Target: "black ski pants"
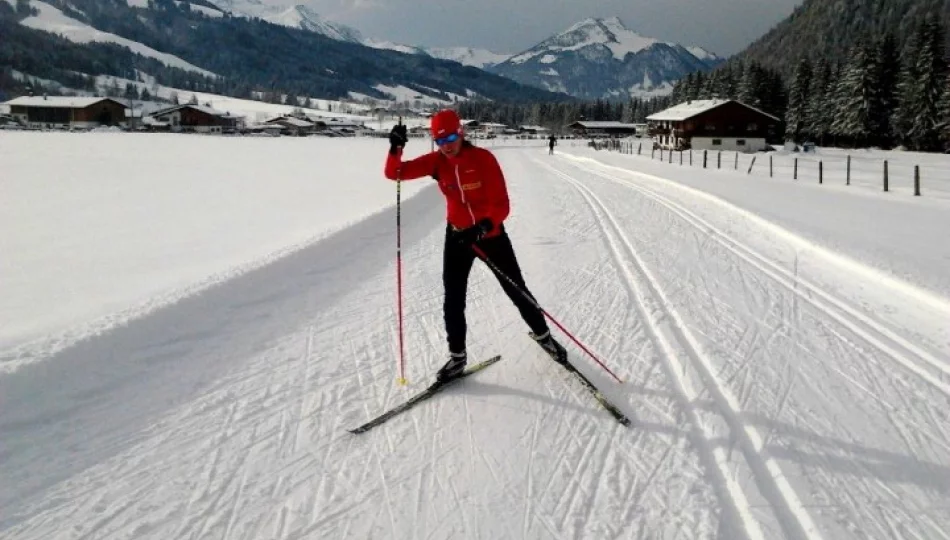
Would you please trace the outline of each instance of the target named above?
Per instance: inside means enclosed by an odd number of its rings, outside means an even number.
[[[468,278],[476,256],[474,250],[468,245],[459,244],[454,238],[455,232],[451,226],[447,226],[444,251],[443,272],[444,298],[444,318],[450,352],[465,352],[467,327],[465,313]],[[517,288],[492,270],[504,291],[514,304],[533,333],[541,335],[547,332],[548,328],[542,312],[518,290],[533,297],[526,287],[511,242],[502,224],[501,233],[497,236],[480,240],[477,245],[502,273],[513,281]]]

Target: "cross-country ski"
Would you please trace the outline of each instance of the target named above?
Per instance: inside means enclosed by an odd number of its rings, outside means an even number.
[[[433,397],[461,380],[482,370],[500,360],[502,356],[496,356],[486,360],[475,364],[465,369],[462,373],[451,379],[446,381],[437,381],[405,402],[383,413],[375,418],[360,426],[349,430],[352,434],[360,434],[365,432],[388,421],[392,418],[407,411],[420,403]]]

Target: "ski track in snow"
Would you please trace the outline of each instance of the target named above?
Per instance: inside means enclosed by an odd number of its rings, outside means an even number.
[[[576,381],[539,350],[490,272],[480,263],[472,271],[468,304],[469,352],[477,360],[501,353],[502,361],[367,434],[355,436],[345,432],[423,388],[444,357],[440,268],[444,226],[441,196],[433,187],[404,203],[403,243],[408,388],[397,386],[393,212],[383,212],[306,248],[59,352],[54,357],[0,377],[0,424],[5,442],[0,465],[0,539],[123,539],[494,538],[950,538],[949,368],[942,347],[901,327],[901,303],[874,310],[874,298],[855,299],[831,262],[816,263],[774,231],[648,175],[588,164],[535,149],[500,149],[514,209],[508,227],[529,286],[542,305],[627,381],[616,385],[565,338],[572,360],[634,423],[620,427]],[[909,316],[924,319],[939,302]]]
[[[595,167],[593,175],[635,189],[693,226],[705,244],[712,240],[785,288],[800,300],[813,306],[826,319],[822,323],[839,341],[844,342],[861,352],[862,346],[871,349],[877,356],[890,357],[898,368],[905,368],[944,394],[946,387],[941,378],[948,368],[925,348],[915,346],[886,325],[852,307],[848,303],[799,276],[793,275],[777,264],[658,192],[637,182],[598,172]],[[920,432],[918,436],[945,452],[947,448],[946,430],[941,428],[947,417],[938,413],[940,401],[933,398],[923,400],[924,406],[911,404],[905,397],[906,393],[924,397],[912,387],[895,395],[908,407],[898,409],[879,397],[893,394],[877,383],[874,393],[860,389],[883,407],[900,440],[909,447],[912,443],[906,432]],[[775,486],[764,486],[763,491],[780,493],[784,501],[771,500],[774,508],[786,509],[785,532],[790,537],[817,537],[817,529],[775,459],[766,457],[757,461],[775,481]],[[664,315],[674,319],[682,341],[689,342],[693,359],[703,363],[701,377],[711,382],[712,389],[725,403],[723,408],[732,411],[728,415],[734,431],[738,431],[737,423],[745,416],[738,408],[739,401],[728,395],[724,382],[718,382],[709,361],[702,353],[698,342],[676,312],[669,308],[669,301],[663,299]],[[604,214],[634,258],[638,258],[633,247],[605,206],[590,190],[568,174],[555,171],[587,196],[589,204]],[[768,440],[757,433],[754,427],[746,425],[748,448],[762,452]],[[780,395],[776,415],[781,414],[791,392],[794,379],[790,371],[787,388]],[[643,262],[637,262],[645,275],[648,288],[662,296],[657,280],[649,274]],[[842,332],[827,324],[829,320],[838,323],[865,343],[855,343]],[[878,519],[875,514],[872,524],[880,527],[881,533],[894,530],[890,521]],[[922,409],[926,421],[921,423],[903,409]],[[737,388],[740,395],[749,393],[750,386],[745,382]],[[933,375],[920,365],[928,365],[942,373]],[[881,377],[870,376],[869,381],[880,383]],[[892,490],[887,490],[893,500],[899,496]],[[858,529],[857,522],[849,522],[848,527]],[[751,463],[753,470],[763,470],[755,463]],[[623,255],[615,251],[619,262]],[[946,478],[945,466],[941,477]],[[851,352],[841,351],[842,356]],[[760,482],[764,475],[758,474]]]

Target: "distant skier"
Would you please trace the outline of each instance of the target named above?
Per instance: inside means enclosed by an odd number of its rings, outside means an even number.
[[[552,134],[549,138],[548,140],[549,144],[549,155],[553,155],[554,153],[554,147],[556,146],[557,142],[557,141],[556,137]]]
[[[476,244],[493,263],[523,291],[531,296],[526,286],[510,240],[503,223],[510,213],[509,198],[503,173],[494,155],[488,150],[475,146],[466,140],[458,115],[453,110],[443,110],[432,116],[430,130],[438,149],[403,163],[401,156],[408,139],[406,125],[394,126],[389,136],[390,148],[385,165],[385,176],[391,180],[409,180],[430,176],[436,179],[447,203],[447,223],[443,257],[444,319],[450,358],[437,374],[439,380],[449,380],[461,374],[467,362],[466,343],[467,328],[465,314],[468,278],[476,255],[471,246]],[[566,351],[552,336],[540,309],[525,298],[513,285],[497,274],[496,278],[531,330],[531,335],[545,351],[561,361],[566,361]]]

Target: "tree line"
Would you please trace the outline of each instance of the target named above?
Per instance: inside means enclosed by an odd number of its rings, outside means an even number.
[[[458,106],[464,117],[513,125],[538,124],[561,133],[569,123],[579,120],[608,120],[644,123],[646,116],[670,106],[692,100],[715,99],[735,99],[785,120],[785,139],[801,143],[810,140],[820,145],[893,148],[899,146],[916,151],[943,151],[950,148],[950,72],[948,68],[946,29],[940,16],[933,14],[919,21],[903,48],[892,33],[862,38],[841,61],[803,58],[797,63],[788,82],[780,71],[755,62],[735,59],[709,72],[694,72],[677,82],[670,96],[646,99],[636,98],[619,102],[603,101],[517,105],[467,101]]]

